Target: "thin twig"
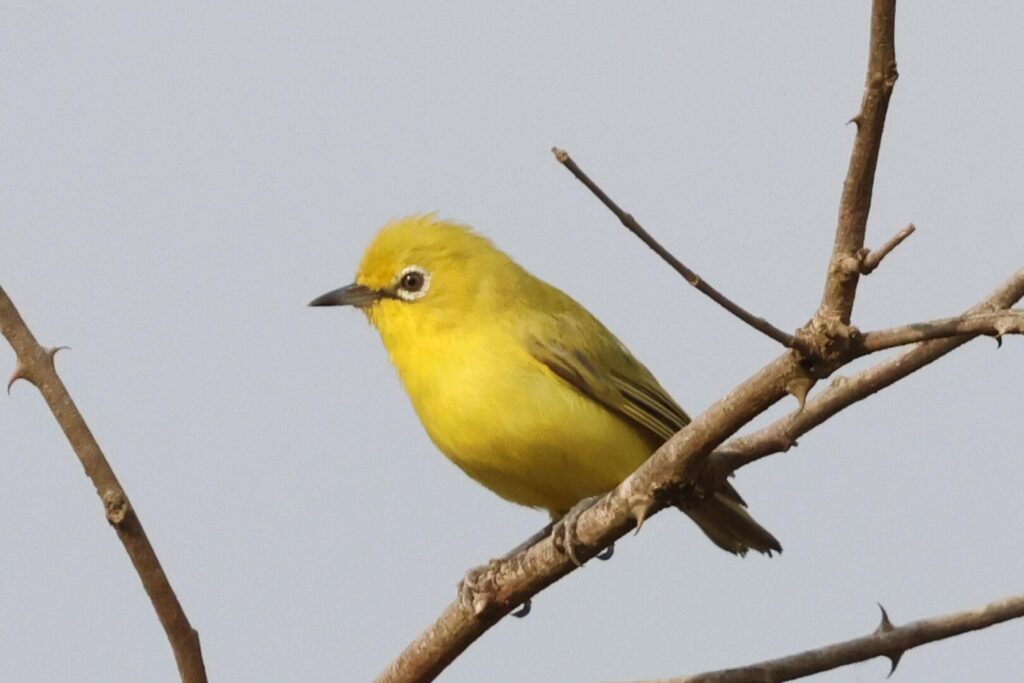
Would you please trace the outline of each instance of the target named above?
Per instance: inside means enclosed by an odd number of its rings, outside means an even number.
[[[989,335],[998,339],[1007,334],[1024,334],[1024,310],[1006,310],[988,313],[981,313],[906,325],[864,333],[861,340],[861,347],[866,354],[890,348],[928,340],[964,335]]]
[[[680,487],[684,482],[705,481],[716,472],[734,469],[754,460],[782,450],[795,438],[853,403],[872,394],[940,358],[969,340],[967,335],[925,342],[849,380],[834,383],[832,388],[809,400],[803,410],[755,434],[730,441],[710,457],[705,457],[726,438],[785,395],[784,385],[800,369],[788,352],[774,360],[703,413],[660,448],[641,467],[601,501],[580,516],[577,528],[579,557],[587,560],[659,510],[658,491]],[[517,606],[577,568],[549,539],[533,545],[487,578],[493,600],[479,612],[467,611],[456,598],[429,628],[419,635],[378,677],[378,683],[430,681],[486,631]],[[1023,267],[968,313],[1010,307],[1024,296],[1024,271]]]
[[[763,318],[753,315],[718,291],[680,261],[657,241],[637,222],[633,216],[620,208],[575,162],[565,150],[556,147],[551,150],[558,161],[562,164],[604,204],[620,221],[629,230],[681,275],[687,282],[744,322],[755,329],[786,347],[801,350],[800,343],[794,336],[776,327]]]
[[[26,379],[38,388],[93,483],[105,509],[107,519],[117,533],[135,568],[150,599],[172,647],[182,681],[186,683],[205,683],[207,679],[198,634],[191,626],[165,574],[134,509],[100,448],[54,368],[53,358],[59,348],[46,349],[39,345],[4,290],[0,286],[0,330],[17,354],[17,366],[8,386],[18,379]]]
[[[880,264],[882,260],[916,230],[916,227],[911,223],[898,232],[879,248],[874,250],[870,250],[863,248],[859,254],[858,270],[863,275],[867,275],[874,271]]]
[[[864,244],[866,226],[871,204],[874,179],[889,100],[898,76],[894,44],[895,22],[895,0],[873,0],[870,32],[869,55],[865,89],[860,111],[852,120],[858,127],[841,199],[833,252],[821,303],[816,317],[833,325],[849,326],[860,272],[858,268],[849,268],[850,259],[856,259]]]
[[[680,677],[646,681],[637,683],[747,683],[751,681],[770,681],[777,683],[796,679],[882,656],[889,658],[894,672],[900,658],[906,651],[922,645],[986,628],[1004,622],[1024,617],[1024,595],[1017,595],[992,602],[981,607],[912,622],[901,626],[893,626],[884,610],[880,626],[872,634],[800,653],[747,666]]]

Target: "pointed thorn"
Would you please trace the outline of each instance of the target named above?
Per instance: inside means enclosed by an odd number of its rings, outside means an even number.
[[[634,531],[634,535],[638,534],[646,520],[651,508],[650,502],[642,501],[631,506],[631,512],[636,521],[636,525]]]
[[[14,383],[20,379],[28,379],[24,372],[25,368],[19,361],[16,366],[15,370],[11,376],[7,385],[7,394],[10,395],[11,388]]]
[[[518,608],[511,612],[511,616],[522,619],[529,615],[531,611],[532,607],[532,600],[528,598],[528,599],[521,604]]]
[[[49,347],[44,349],[44,351],[49,358],[52,364],[54,358],[59,351],[64,350],[72,350],[67,346],[57,346],[55,347]]]
[[[785,390],[792,395],[798,400],[798,413],[803,411],[810,390],[814,384],[814,380],[807,377],[799,377],[790,380],[785,386]]]
[[[875,634],[890,632],[896,628],[891,621],[884,607],[880,603],[876,603],[881,611],[881,620],[879,626],[875,629]]]
[[[858,114],[849,119],[845,125],[856,124],[859,129],[862,121],[861,116],[858,112]]]
[[[899,663],[904,652],[902,651],[894,655],[885,655],[890,660],[891,666],[890,671],[887,675],[887,679],[891,677],[895,671]]]

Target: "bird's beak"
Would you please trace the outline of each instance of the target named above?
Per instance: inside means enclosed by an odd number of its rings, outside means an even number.
[[[344,287],[328,292],[310,301],[309,306],[352,306],[360,308],[368,307],[382,298],[383,294],[379,291],[359,284],[354,283]]]

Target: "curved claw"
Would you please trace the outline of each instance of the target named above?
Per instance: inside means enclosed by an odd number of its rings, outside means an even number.
[[[599,495],[581,500],[568,511],[554,526],[552,530],[552,541],[556,549],[566,554],[577,567],[583,566],[583,562],[579,558],[577,552],[582,545],[577,536],[576,529],[580,516],[603,497]]]
[[[578,521],[578,514],[570,518],[571,512],[558,521],[552,531],[552,541],[555,548],[559,551],[567,555],[574,564],[578,567],[583,566],[583,562],[578,558],[577,552],[580,542],[576,533],[576,525]]]
[[[532,606],[532,599],[527,599],[515,610],[510,613],[512,617],[519,618],[524,618],[530,614]]]
[[[600,552],[595,556],[597,560],[605,561],[609,560],[613,557],[615,549],[614,543],[613,543]]]

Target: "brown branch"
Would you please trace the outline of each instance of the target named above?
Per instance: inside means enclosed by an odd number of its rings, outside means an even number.
[[[927,365],[969,340],[968,335],[926,342],[846,381],[836,381],[829,390],[808,401],[805,408],[759,432],[732,440],[709,458],[705,457],[725,439],[786,394],[785,386],[793,379],[806,376],[792,352],[781,355],[720,400],[662,446],[650,459],[599,503],[581,515],[577,528],[580,559],[589,559],[663,507],[662,495],[689,482],[705,483],[720,480],[738,467],[791,446],[795,438],[844,408]],[[467,647],[514,608],[577,568],[565,554],[556,550],[549,537],[481,577],[491,599],[478,605],[479,611],[465,610],[457,599],[376,679],[380,683],[389,683],[432,680]],[[1024,297],[1024,272],[1022,268],[967,314],[1008,307]]]
[[[1007,334],[1024,334],[1024,310],[1006,310],[989,313],[981,313],[906,325],[870,332],[863,334],[860,346],[866,354],[886,349],[933,339],[947,338],[962,335],[989,335],[998,339]]]
[[[803,409],[783,418],[760,430],[731,440],[708,459],[708,470],[703,476],[706,487],[722,481],[734,471],[763,457],[788,450],[798,438],[847,407],[887,387],[957,348],[984,331],[978,330],[923,342],[899,354],[848,378],[835,378],[829,388],[808,400]],[[1000,316],[989,311],[1006,309],[1024,298],[1024,268],[1021,268],[981,302],[966,311],[960,319],[974,320]],[[1016,318],[1020,312],[1014,311]]]
[[[665,500],[683,488],[700,486],[723,459],[709,454],[746,424],[791,392],[802,400],[816,379],[824,378],[849,361],[862,355],[854,340],[859,337],[849,325],[855,294],[873,181],[886,110],[896,76],[893,42],[895,0],[873,1],[871,44],[866,91],[857,120],[858,130],[841,204],[835,244],[821,305],[810,324],[799,330],[795,341],[769,332],[749,319],[758,320],[734,304],[725,307],[756,328],[794,349],[776,358],[705,411],[656,451],[639,469],[579,517],[576,529],[579,542],[576,555],[585,561],[665,506]],[[479,599],[469,609],[457,598],[376,680],[380,682],[430,681],[474,641],[518,605],[577,568],[571,559],[555,548],[550,537],[476,575]],[[555,155],[631,230],[695,286],[705,284],[649,236],[630,215],[624,212],[559,149]],[[927,364],[968,340],[967,336],[929,341],[898,357],[903,363],[882,373],[879,389]],[[1024,269],[993,295],[1006,300],[985,302],[988,307],[1006,308],[1024,296]],[[792,445],[794,436],[771,434],[770,447]],[[867,379],[855,386],[867,395],[876,390]],[[817,411],[817,424],[841,408]],[[720,293],[711,297],[723,305]]]
[[[858,260],[857,267],[860,274],[867,275],[873,272],[880,264],[882,260],[908,237],[915,232],[916,228],[913,224],[909,224],[897,233],[879,248],[874,250],[870,250],[866,248],[862,248],[858,254]]]
[[[692,461],[709,453],[726,438],[786,395],[787,380],[803,373],[794,353],[786,352],[709,408],[657,450],[641,467],[600,501],[581,515],[576,528],[579,543],[576,554],[583,562],[589,559],[664,506],[660,493],[677,489],[688,479]],[[465,609],[459,599],[452,602],[432,625],[419,636],[377,678],[378,683],[430,681],[473,642],[514,608],[577,568],[567,554],[556,549],[549,536],[507,561],[492,566],[477,579],[488,599],[471,610]]]
[[[881,624],[875,632],[869,635],[788,656],[743,667],[709,672],[688,676],[647,681],[642,683],[746,683],[750,681],[788,681],[882,656],[889,658],[894,671],[901,656],[908,650],[929,643],[975,631],[1024,616],[1024,594],[992,602],[979,608],[916,621],[900,626],[893,626],[884,611]]]
[[[753,315],[718,291],[693,271],[686,266],[656,240],[637,222],[633,216],[620,208],[575,162],[565,150],[555,147],[551,149],[558,161],[564,166],[582,183],[619,219],[621,223],[682,276],[687,282],[745,323],[788,348],[802,350],[801,341],[790,334],[776,327],[763,318]]]
[[[4,290],[0,286],[0,331],[6,337],[17,356],[17,365],[8,387],[18,379],[26,379],[38,388],[93,483],[105,509],[108,522],[114,527],[138,574],[171,644],[182,681],[189,683],[203,683],[207,680],[198,634],[191,626],[164,572],[133,507],[80,413],[55,370],[53,359],[59,348],[46,349],[39,345]]]
[[[858,255],[864,246],[866,226],[871,204],[874,179],[887,109],[897,76],[894,41],[895,23],[895,0],[873,0],[870,32],[869,55],[865,88],[860,111],[852,120],[858,127],[841,199],[833,252],[821,303],[816,318],[830,326],[848,326],[850,322],[860,272]]]

